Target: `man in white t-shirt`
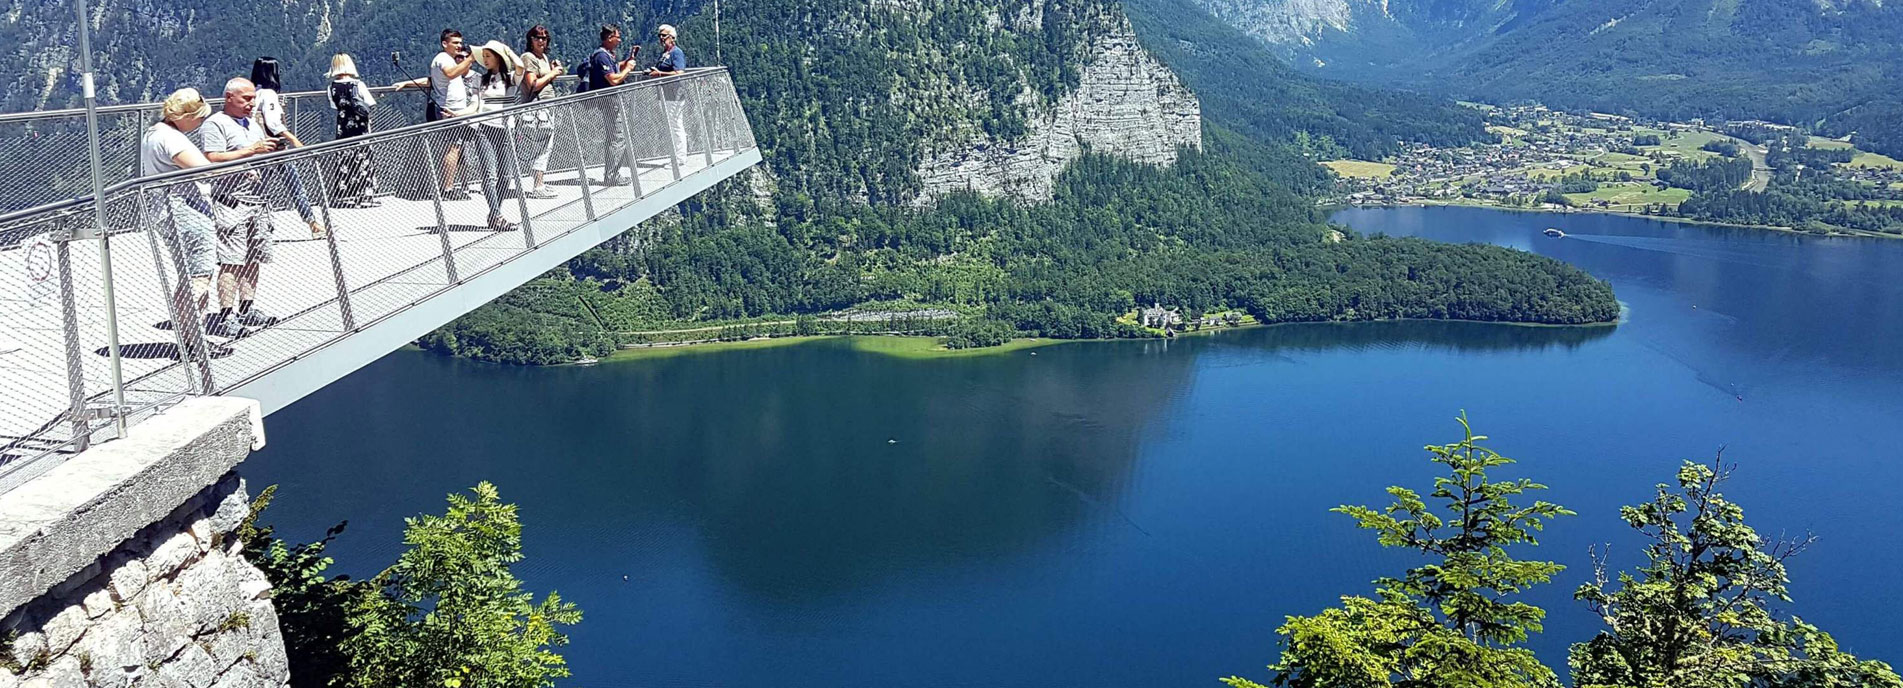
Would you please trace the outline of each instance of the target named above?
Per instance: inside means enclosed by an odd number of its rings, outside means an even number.
[[[410,88],[428,88],[430,92],[424,120],[432,122],[472,113],[472,86],[480,75],[474,71],[475,55],[465,47],[462,33],[453,29],[443,29],[440,38],[442,49],[431,61],[429,76],[393,83],[395,90]],[[442,163],[441,195],[444,200],[461,200],[469,198],[469,193],[458,186],[459,162],[464,143],[470,140],[474,134],[466,127],[455,127],[439,134],[446,142]]]
[[[217,291],[220,310],[213,315],[207,329],[212,335],[235,338],[247,334],[246,326],[261,327],[276,323],[276,319],[254,306],[261,265],[271,261],[273,244],[270,202],[262,193],[263,176],[259,170],[229,173],[213,181],[212,218],[216,227]],[[280,142],[265,134],[261,122],[252,117],[256,94],[255,86],[248,79],[234,78],[225,84],[223,109],[207,118],[199,130],[202,147],[209,162],[218,163],[244,159],[278,150]]]
[[[454,29],[444,29],[440,38],[442,49],[431,61],[428,80],[431,90],[429,111],[426,115],[426,121],[436,121],[468,113],[471,103],[469,77],[474,76],[473,67],[475,60],[473,53],[465,47],[462,35]],[[457,186],[462,143],[467,142],[469,131],[459,126],[444,133],[448,141],[443,159],[442,193],[445,200],[459,200],[469,198],[468,193]]]

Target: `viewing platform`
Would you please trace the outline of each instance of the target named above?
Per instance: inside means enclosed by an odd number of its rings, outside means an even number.
[[[708,68],[446,121],[420,124],[421,93],[381,93],[372,134],[333,141],[333,113],[323,92],[284,93],[292,127],[307,147],[135,180],[138,136],[158,118],[156,104],[101,108],[100,124],[107,183],[104,239],[85,238],[96,222],[90,190],[75,198],[74,184],[88,184],[83,110],[0,115],[0,145],[8,146],[6,215],[0,215],[0,493],[117,432],[119,422],[134,423],[187,397],[225,395],[252,398],[271,413],[759,162],[761,157],[726,69]],[[181,257],[163,229],[165,196],[187,186],[214,189],[294,169],[326,237],[313,238],[287,185],[263,185],[276,240],[271,261],[263,265],[256,307],[280,319],[238,338],[208,337],[201,347],[172,323],[202,319],[202,313],[180,313],[173,295],[181,283]],[[554,137],[546,181],[555,197],[502,196],[502,215],[519,229],[492,230],[482,190],[482,164],[471,132],[499,123],[512,158],[535,137]],[[606,186],[604,117],[618,117],[635,173]],[[445,151],[461,144],[460,174],[468,197],[444,198],[440,190]],[[109,249],[114,308],[109,308],[101,242]],[[527,162],[520,167],[519,191],[531,186]],[[115,343],[120,355],[116,386],[111,353]],[[370,176],[353,174],[368,162]]]

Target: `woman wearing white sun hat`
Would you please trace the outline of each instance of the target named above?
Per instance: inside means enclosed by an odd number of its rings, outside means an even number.
[[[489,210],[488,227],[498,231],[511,231],[518,228],[503,217],[500,202],[503,194],[519,184],[518,164],[511,152],[509,143],[513,128],[513,117],[482,117],[486,114],[501,110],[519,102],[523,80],[522,63],[513,50],[500,41],[492,40],[475,49],[477,62],[484,70],[476,93],[477,107],[477,149],[482,160],[484,195]]]

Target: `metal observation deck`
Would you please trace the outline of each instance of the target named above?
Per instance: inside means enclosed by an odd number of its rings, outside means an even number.
[[[307,147],[135,180],[139,135],[157,119],[157,104],[101,108],[101,138],[106,177],[104,238],[84,238],[95,225],[95,210],[87,172],[83,110],[0,115],[0,143],[8,152],[4,208],[15,209],[0,216],[0,493],[96,442],[113,439],[121,422],[133,423],[189,396],[230,395],[257,399],[267,415],[760,161],[759,151],[725,68],[706,68],[447,121],[419,124],[423,99],[381,90],[373,134],[333,141],[334,117],[325,92],[284,93],[291,126]],[[165,196],[187,186],[215,190],[236,182],[260,189],[275,230],[274,257],[262,267],[256,308],[281,319],[237,339],[196,338],[171,323],[203,321],[189,300],[178,299],[183,261],[171,238]],[[506,142],[503,159],[519,159],[553,136],[546,183],[556,198],[502,195],[501,214],[519,230],[490,229],[476,132],[500,123],[488,140]],[[444,198],[441,189],[445,152],[458,144],[467,198]],[[258,179],[283,180],[295,169],[312,215],[329,233],[314,239],[289,183],[257,184]],[[608,155],[625,155],[636,171],[612,187],[603,183]],[[115,308],[107,310],[101,242],[108,242]],[[624,133],[620,149],[605,151],[607,118],[617,118]],[[532,186],[523,161],[517,188]],[[119,375],[113,374],[113,348],[119,350]]]

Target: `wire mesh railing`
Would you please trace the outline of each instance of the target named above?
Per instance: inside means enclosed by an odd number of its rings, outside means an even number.
[[[107,230],[100,239],[75,239],[95,222],[91,195],[0,215],[0,479],[3,492],[9,474],[111,437],[117,419],[138,417],[189,396],[227,393],[487,272],[702,171],[726,175],[722,163],[754,151],[754,140],[725,69],[711,68],[434,123],[408,125],[285,151],[112,184],[103,195]],[[106,285],[95,240],[109,242],[113,283]],[[114,377],[109,354],[118,348],[122,375]],[[84,147],[62,152],[84,166]],[[117,341],[107,335],[109,319],[117,324]],[[116,297],[116,309],[106,309],[108,288]]]
[[[0,113],[0,149],[10,153],[0,164],[0,212],[9,212],[92,195],[86,157],[87,135],[84,110],[75,108],[17,113]],[[158,119],[160,102],[102,106],[98,112],[104,182],[109,185],[138,177],[137,149],[146,127]],[[303,143],[312,144],[336,139],[335,109],[330,105],[328,91],[280,92],[285,107],[286,125]],[[371,113],[371,131],[390,130],[423,122],[428,92],[414,88],[401,90],[387,86],[368,89],[382,102]],[[571,92],[577,77],[565,74],[548,87],[558,93]],[[215,111],[222,103],[222,98],[206,99]]]

